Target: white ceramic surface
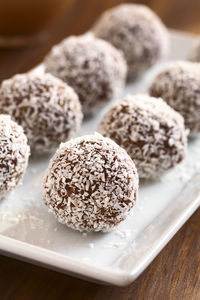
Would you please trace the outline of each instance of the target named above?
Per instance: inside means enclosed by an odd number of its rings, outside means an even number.
[[[180,165],[165,175],[157,182],[141,182],[138,202],[128,218],[110,233],[98,233],[92,234],[76,232],[57,222],[53,216],[49,214],[41,199],[41,184],[44,171],[48,164],[50,157],[42,157],[38,159],[31,159],[29,168],[22,184],[6,199],[0,202],[0,249],[1,253],[55,269],[76,276],[107,283],[123,286],[132,282],[148,265],[183,224],[200,205],[200,156],[199,152],[200,146],[200,137],[190,141],[187,159]],[[171,49],[169,58],[158,65],[136,83],[127,87],[119,97],[128,93],[145,92],[153,77],[168,61],[185,58],[195,37],[171,31]],[[108,106],[94,119],[84,124],[79,134],[91,133],[96,130],[100,119],[109,106]]]

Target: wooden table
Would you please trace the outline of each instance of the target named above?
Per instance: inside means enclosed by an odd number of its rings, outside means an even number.
[[[200,299],[200,208],[190,219],[169,243],[142,275],[129,287],[123,288],[104,286],[72,278],[68,276],[2,256],[0,256],[0,299],[29,299],[58,299],[77,300],[82,299],[88,300],[92,299],[107,300],[126,300],[180,300],[196,300]],[[55,26],[49,29],[49,38],[47,42],[43,44],[28,48],[11,50],[0,50],[0,80],[7,78],[16,73],[26,71],[41,61],[45,54],[50,49],[51,45],[57,43],[64,37],[70,34],[78,34],[83,32],[89,28],[101,11],[107,8],[122,2],[118,0],[70,0],[70,5],[65,17]],[[158,13],[169,27],[193,32],[200,33],[200,21],[199,17],[200,7],[200,0],[147,0],[137,2],[142,3],[146,3]]]

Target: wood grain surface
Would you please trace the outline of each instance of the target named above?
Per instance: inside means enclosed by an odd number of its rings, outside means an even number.
[[[0,256],[0,300],[9,299],[38,299],[97,300],[190,300],[200,300],[200,208],[175,236],[142,275],[131,285],[125,288],[103,286],[74,278],[49,270],[2,256]],[[131,1],[109,0],[69,0],[70,4],[65,16],[53,27],[48,30],[48,40],[42,44],[20,49],[8,49],[0,50],[0,80],[7,78],[14,74],[21,72],[25,72],[40,62],[52,45],[60,41],[62,38],[71,34],[79,34],[89,29],[98,15],[107,8],[123,2],[133,2]],[[156,11],[168,27],[174,28],[200,34],[200,0],[147,0],[136,2],[146,4]]]

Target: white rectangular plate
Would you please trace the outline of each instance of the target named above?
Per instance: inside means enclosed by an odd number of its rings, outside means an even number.
[[[7,255],[12,256],[67,273],[92,280],[123,286],[132,282],[148,265],[196,209],[200,204],[200,156],[199,152],[200,146],[200,138],[190,141],[187,159],[180,165],[165,175],[160,181],[148,183],[140,183],[139,200],[129,217],[110,233],[80,233],[69,229],[65,226],[58,223],[43,204],[41,196],[41,181],[50,157],[44,157],[37,159],[31,159],[27,173],[21,185],[6,199],[0,202],[0,251]],[[136,83],[127,87],[119,97],[128,93],[145,92],[153,77],[169,60],[185,59],[195,37],[171,31],[171,48],[169,58],[157,66]],[[95,131],[102,116],[109,106],[94,119],[84,124],[79,134],[91,133]]]

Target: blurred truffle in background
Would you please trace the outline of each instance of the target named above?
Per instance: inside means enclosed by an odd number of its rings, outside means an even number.
[[[127,67],[126,62],[122,53],[109,43],[103,40],[95,38],[92,34],[88,33],[81,36],[72,36],[63,40],[60,44],[54,46],[44,61],[46,71],[51,73],[61,79],[72,87],[78,95],[82,106],[83,112],[85,116],[91,116],[101,108],[106,103],[113,98],[116,94],[125,84],[127,73]]]
[[[157,15],[149,8],[147,6],[135,4],[124,4],[115,7],[103,13],[94,25],[92,29],[96,37],[105,39],[123,52],[128,65],[128,81],[134,81],[139,76],[141,75],[167,54],[169,41],[167,29]]]
[[[181,114],[184,118],[186,128],[189,128],[191,133],[196,134],[200,132],[200,64],[191,62],[183,61],[177,61],[171,63],[160,72],[155,78],[152,83],[149,90],[151,95],[155,97],[161,97],[172,107]]]
[[[188,56],[188,59],[193,62],[200,62],[200,37],[199,37],[192,46],[191,50]]]

